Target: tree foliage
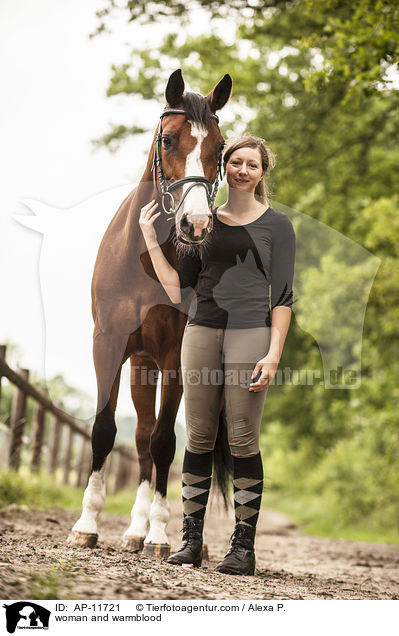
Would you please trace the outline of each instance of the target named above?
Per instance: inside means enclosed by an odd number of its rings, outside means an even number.
[[[349,87],[351,93],[359,91],[366,96],[381,88],[391,88],[392,81],[388,72],[397,63],[399,51],[399,40],[397,35],[399,30],[399,5],[391,0],[358,0],[347,4],[340,0],[306,0],[307,11],[321,17],[324,23],[320,31],[308,36],[309,47],[317,47],[322,51],[324,60],[321,69],[313,74],[308,83],[316,88],[323,86],[332,78],[340,76],[350,81]]]
[[[124,1],[105,0],[103,8],[97,11],[98,25],[94,35],[110,30],[110,17],[118,11],[123,12],[129,22],[148,23],[178,19],[180,27],[188,24],[192,10],[200,8],[207,12],[209,20],[233,18],[244,27],[250,37],[256,35],[280,40],[282,47],[289,41],[302,48],[306,47],[320,53],[323,59],[320,69],[314,70],[307,80],[307,86],[316,89],[337,78],[349,80],[349,92],[359,90],[367,94],[381,86],[389,88],[392,81],[387,71],[397,63],[399,50],[399,5],[393,0],[357,0],[350,2],[335,0],[233,0],[226,2],[219,0],[192,0],[186,3],[179,0],[133,0]]]

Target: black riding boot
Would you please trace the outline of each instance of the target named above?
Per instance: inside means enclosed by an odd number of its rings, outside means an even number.
[[[237,522],[231,540],[230,547],[222,562],[217,565],[216,569],[218,572],[230,574],[254,575],[255,571],[255,561],[254,544],[256,527],[241,522]]]
[[[191,516],[185,516],[183,520],[183,540],[180,549],[174,554],[167,559],[167,563],[171,564],[186,565],[193,565],[193,567],[200,567],[202,562],[202,549],[203,539],[202,535],[203,531],[204,520],[195,518]]]

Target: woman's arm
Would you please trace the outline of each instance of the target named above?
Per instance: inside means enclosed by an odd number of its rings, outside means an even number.
[[[272,382],[276,372],[282,353],[291,318],[291,308],[284,306],[276,306],[272,311],[272,321],[270,343],[269,350],[266,356],[257,362],[251,377],[251,380],[256,377],[259,373],[261,374],[257,382],[251,382],[249,389],[250,391],[257,392],[266,389]]]
[[[158,243],[154,226],[154,221],[160,214],[160,212],[154,214],[158,204],[153,200],[142,208],[139,220],[139,224],[156,274],[160,282],[164,288],[172,303],[177,304],[181,303],[181,294],[180,281],[178,273],[170,264],[163,253]]]
[[[269,350],[266,356],[257,362],[251,379],[255,378],[260,372],[260,376],[257,381],[250,384],[250,390],[255,392],[266,389],[274,378],[282,353],[291,319],[293,299],[293,293],[292,289],[293,283],[295,260],[295,235],[291,220],[285,215],[281,215],[273,233],[271,272],[271,303],[272,307],[271,316],[271,334]]]
[[[291,319],[292,312],[290,307],[285,306],[276,306],[272,311],[272,320],[270,344],[268,355],[279,362],[281,357]]]

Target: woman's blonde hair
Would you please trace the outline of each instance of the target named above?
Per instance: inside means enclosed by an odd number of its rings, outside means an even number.
[[[223,156],[223,160],[224,174],[226,171],[226,165],[232,153],[239,149],[247,147],[256,148],[260,151],[263,174],[262,178],[255,188],[255,196],[265,204],[271,193],[265,180],[265,175],[269,174],[275,165],[275,155],[267,145],[264,139],[248,134],[235,138],[229,139],[226,144]]]

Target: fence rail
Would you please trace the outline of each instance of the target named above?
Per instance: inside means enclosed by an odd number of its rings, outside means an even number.
[[[6,347],[0,344],[0,405],[2,398],[2,378],[5,377],[14,388],[9,423],[7,430],[9,437],[7,462],[11,469],[18,470],[21,465],[24,442],[27,442],[30,454],[29,464],[31,472],[38,472],[43,466],[43,456],[47,453],[47,469],[50,474],[59,476],[63,483],[83,487],[89,475],[91,458],[91,431],[64,410],[62,404],[52,402],[46,390],[42,387],[35,387],[29,381],[29,369],[20,369],[18,372],[10,368],[6,362]],[[114,492],[134,484],[137,477],[138,465],[136,453],[131,449],[121,444],[115,444],[107,469],[107,486]],[[26,440],[27,410],[28,400],[32,400],[34,404],[30,439]]]

